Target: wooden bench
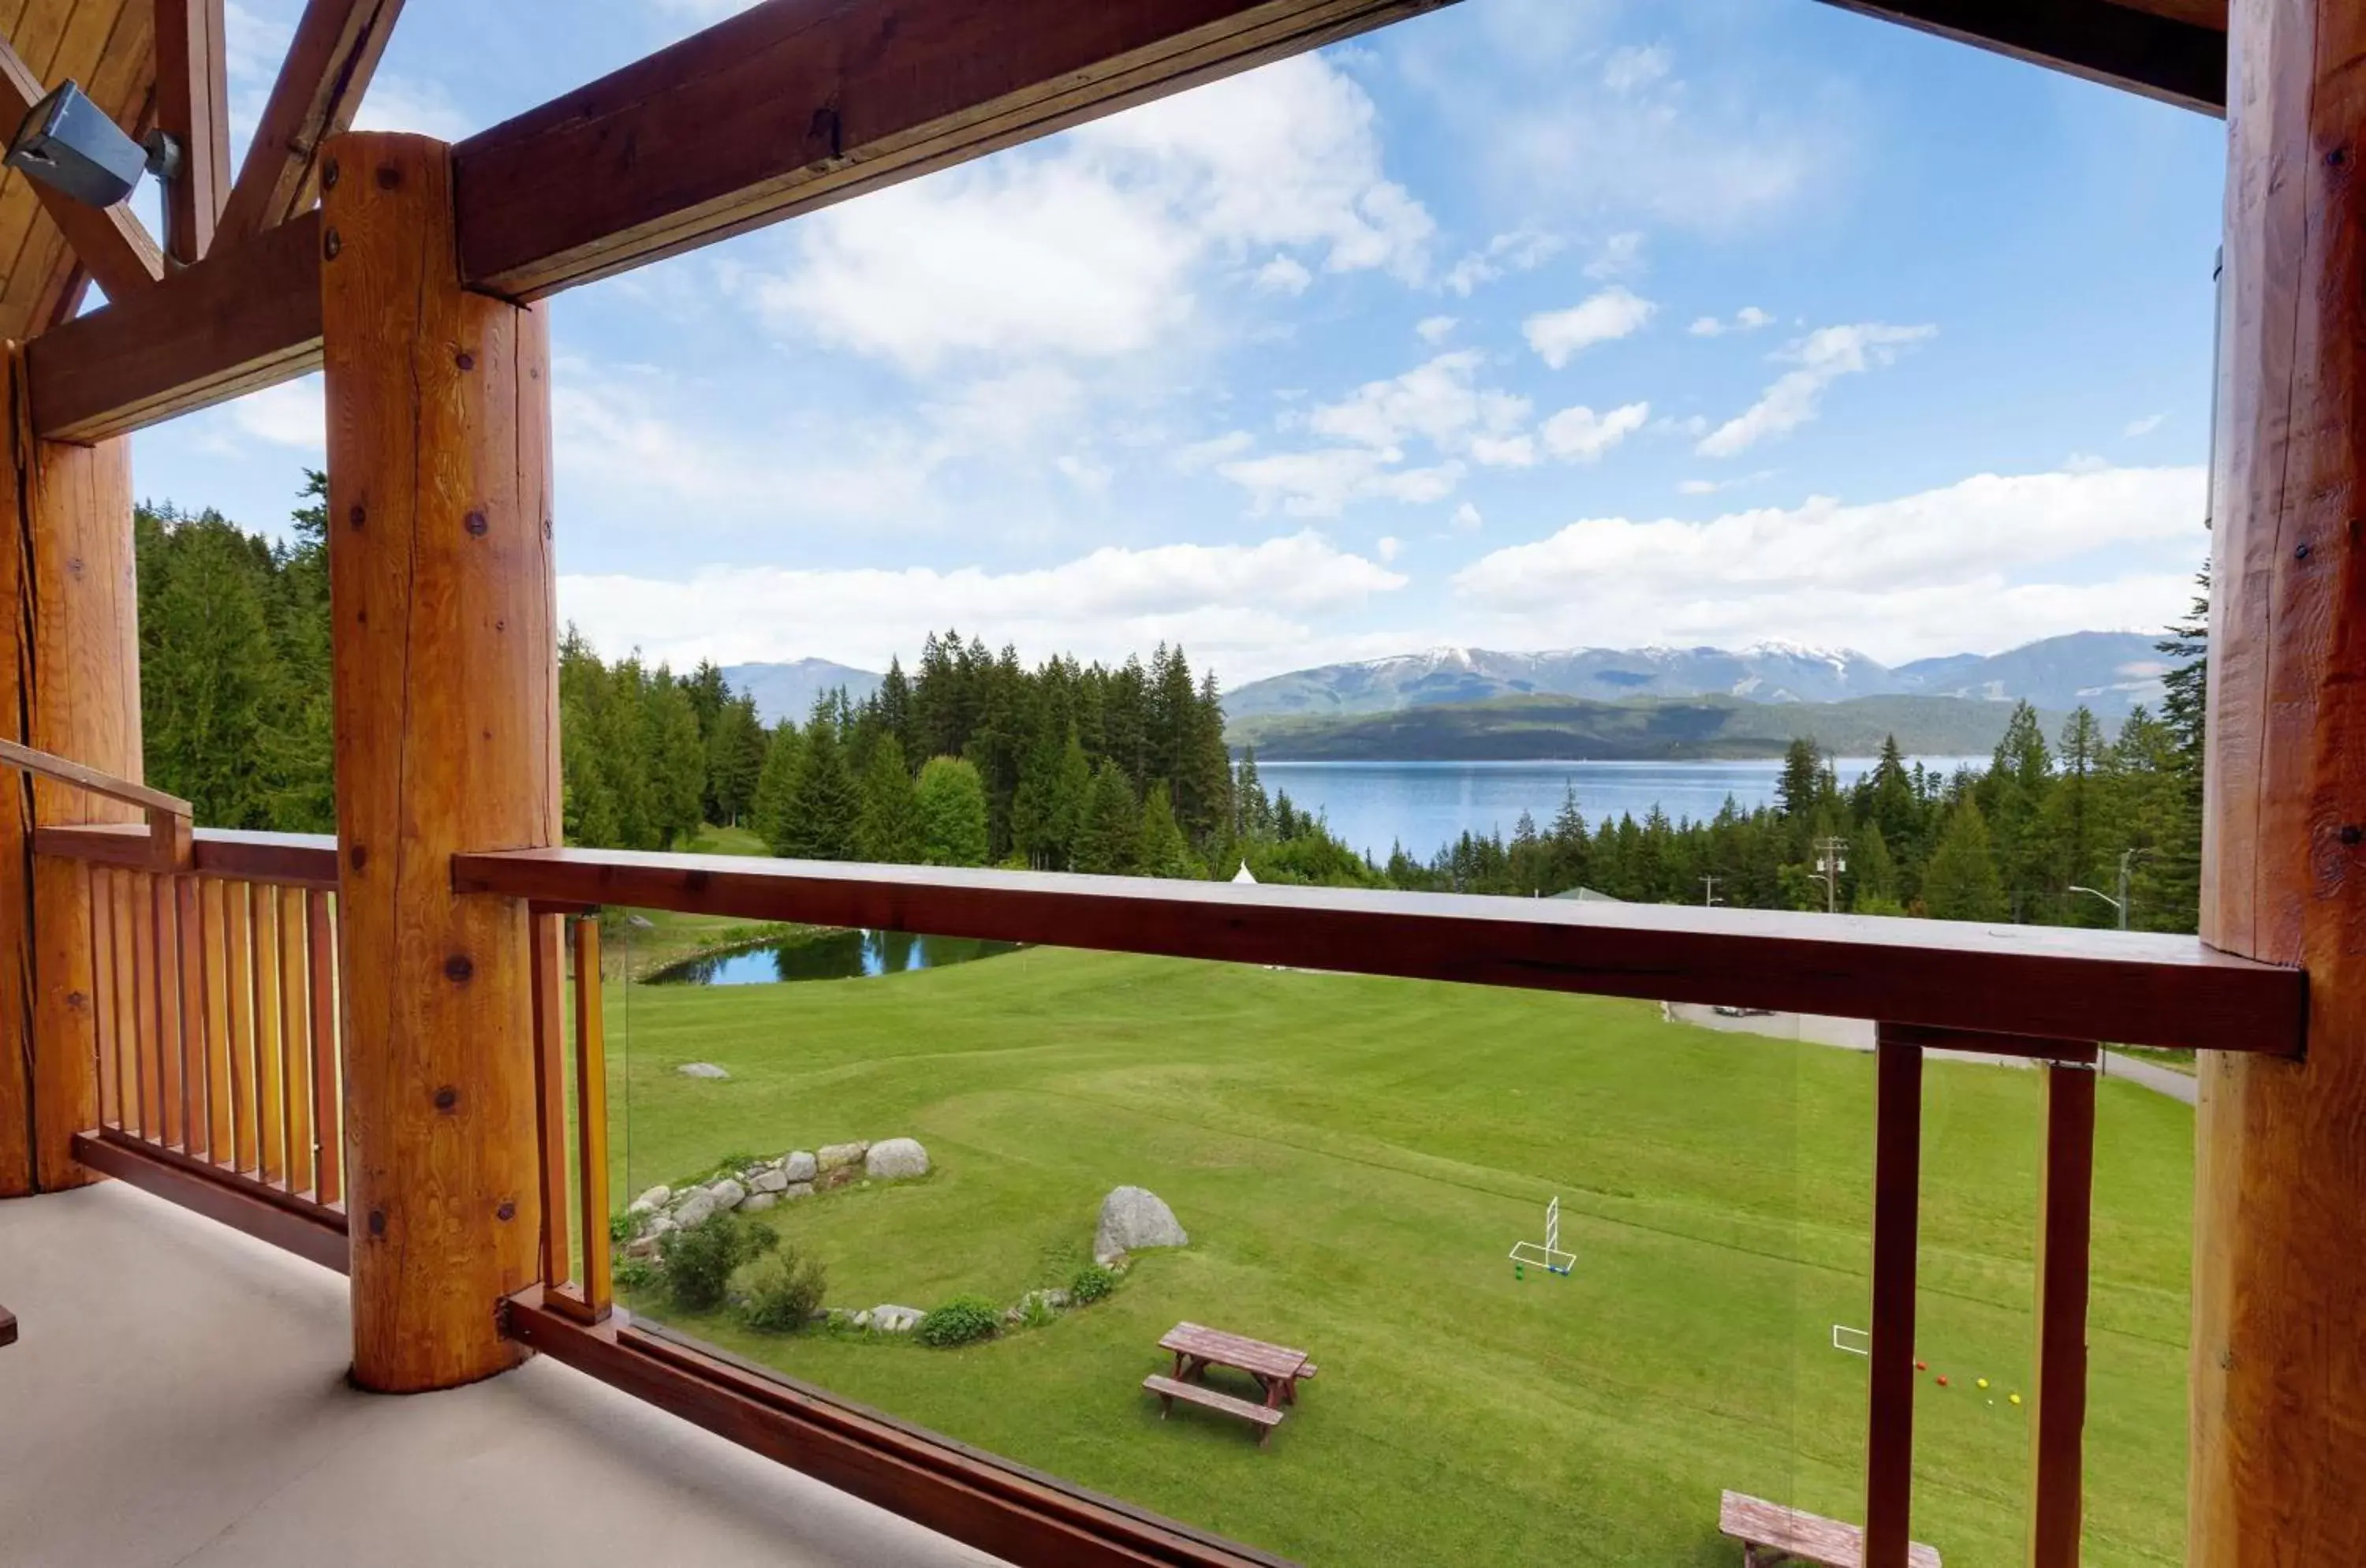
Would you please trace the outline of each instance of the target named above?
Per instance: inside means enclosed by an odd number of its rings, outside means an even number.
[[[1786,1561],[1825,1568],[1863,1568],[1863,1532],[1859,1528],[1728,1490],[1722,1494],[1719,1525],[1721,1534],[1744,1543],[1746,1568],[1773,1568]],[[1928,1544],[1911,1543],[1909,1549],[1910,1568],[1941,1568],[1940,1553]]]
[[[1248,1421],[1259,1427],[1258,1441],[1261,1448],[1266,1446],[1272,1428],[1286,1417],[1283,1410],[1232,1395],[1205,1386],[1156,1373],[1146,1377],[1142,1387],[1160,1397],[1163,1421],[1170,1416],[1174,1400],[1179,1399]]]

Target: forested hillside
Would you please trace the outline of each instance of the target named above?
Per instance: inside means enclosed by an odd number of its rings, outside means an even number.
[[[2172,663],[2161,714],[2136,709],[2111,734],[2083,707],[2056,723],[2017,705],[1988,766],[1942,776],[1906,763],[1894,738],[1866,778],[1843,789],[1814,740],[1792,741],[1775,805],[1698,822],[1595,820],[1572,797],[1550,822],[1438,847],[1400,846],[1383,865],[1369,863],[1258,779],[1254,751],[1231,761],[1217,685],[1170,646],[1111,668],[1057,656],[1032,668],[956,632],[928,637],[909,674],[898,660],[862,701],[832,691],[802,721],[763,725],[754,701],[710,664],[682,674],[629,655],[610,662],[569,630],[559,659],[565,830],[572,843],[651,850],[682,844],[707,824],[747,826],[783,856],[1178,876],[1225,876],[1245,861],[1261,880],[1531,896],[1588,886],[1620,898],[2003,920],[2111,925],[2115,897],[2124,860],[2133,926],[2191,931],[2197,906],[2205,603],[2160,646]],[[206,826],[333,830],[323,485],[308,475],[289,543],[273,544],[207,512],[143,506],[137,520],[143,716],[150,782],[190,798]],[[1820,844],[1846,843],[1836,888],[1817,879]]]

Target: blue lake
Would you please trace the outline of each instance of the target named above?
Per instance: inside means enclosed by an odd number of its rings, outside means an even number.
[[[1268,794],[1286,791],[1297,807],[1322,813],[1333,831],[1350,846],[1383,861],[1397,841],[1423,860],[1467,830],[1511,836],[1524,809],[1547,829],[1571,789],[1589,824],[1631,813],[1639,822],[1656,804],[1672,819],[1711,818],[1729,796],[1744,810],[1773,803],[1782,763],[1774,759],[1722,761],[1298,762],[1259,761],[1259,776]],[[1844,788],[1871,769],[1875,758],[1836,759],[1834,772]],[[1923,758],[1923,765],[1946,774],[1966,762],[1985,767],[1988,759]]]
[[[847,930],[817,933],[779,943],[687,960],[650,976],[651,984],[737,985],[862,977],[929,969],[988,957],[1012,950],[1016,944],[971,939],[941,937],[873,930]]]

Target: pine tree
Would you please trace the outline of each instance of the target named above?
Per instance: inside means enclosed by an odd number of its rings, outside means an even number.
[[[642,736],[638,754],[648,779],[653,848],[667,848],[697,831],[706,806],[705,746],[701,737],[695,697],[661,667],[642,693]]]
[[[918,814],[921,828],[927,863],[950,866],[982,866],[987,863],[989,849],[986,797],[977,768],[965,758],[940,757],[930,759],[921,769],[916,791]]]
[[[920,863],[926,855],[927,842],[919,804],[899,740],[892,734],[883,734],[874,745],[862,778],[861,808],[857,827],[857,849],[861,860],[876,863]]]
[[[805,733],[776,852],[787,858],[838,861],[855,859],[860,800],[845,753],[840,729],[840,705],[833,696],[819,699]]]
[[[1923,900],[1927,913],[1933,918],[1962,920],[1996,920],[2005,917],[2006,897],[1992,852],[1989,830],[1976,801],[1967,795],[1955,808],[1922,880]]]
[[[1125,776],[1114,761],[1104,760],[1093,773],[1074,855],[1074,870],[1098,874],[1132,874],[1139,865],[1142,810]]]
[[[783,718],[772,730],[752,807],[752,825],[774,855],[787,855],[796,784],[804,750],[804,739],[794,723]]]
[[[1198,878],[1203,870],[1191,854],[1175,814],[1166,784],[1155,784],[1144,805],[1139,852],[1139,870],[1143,875],[1180,879]]]
[[[769,745],[752,697],[740,694],[727,701],[720,713],[707,748],[709,794],[717,824],[738,824],[751,812]]]
[[[214,826],[260,829],[270,822],[264,784],[255,765],[266,728],[266,705],[276,703],[278,671],[246,536],[211,514],[176,524],[169,542],[170,566],[142,615],[142,714],[150,782],[190,800],[197,820]]]

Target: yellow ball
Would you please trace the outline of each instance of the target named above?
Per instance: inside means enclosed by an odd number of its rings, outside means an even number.
[[[1984,1377],[1977,1380],[1977,1384],[1978,1388],[1985,1390],[1989,1387],[1989,1381]]]
[[[2022,1402],[2022,1396],[2016,1393],[2009,1395],[2010,1403],[2014,1405],[2020,1405]]]

